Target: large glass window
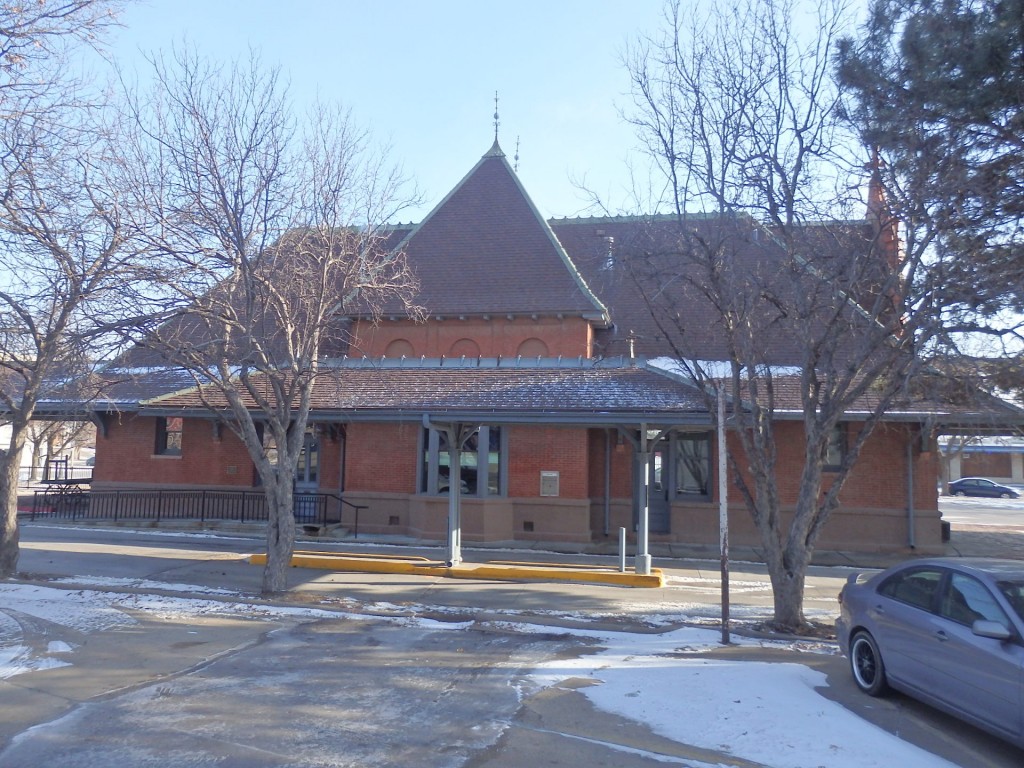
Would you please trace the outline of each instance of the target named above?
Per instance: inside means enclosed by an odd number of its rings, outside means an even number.
[[[422,456],[419,487],[421,493],[436,494],[448,494],[453,474],[457,476],[461,494],[471,496],[495,496],[504,494],[502,479],[502,432],[500,428],[483,426],[467,439],[460,453],[460,466],[457,472],[452,472],[452,458],[447,433],[441,430],[424,429],[422,439]]]
[[[183,421],[182,417],[158,417],[156,421],[156,431],[155,454],[159,455],[180,456],[182,452],[182,441]]]
[[[710,455],[710,433],[682,434],[676,436],[675,445],[676,465],[675,488],[677,497],[710,497],[711,468]]]

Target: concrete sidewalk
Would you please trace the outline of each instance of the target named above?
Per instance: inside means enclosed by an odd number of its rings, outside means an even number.
[[[664,588],[640,589],[564,578],[567,563],[578,564],[583,579],[592,579],[594,573],[617,574],[618,558],[607,556],[463,548],[464,568],[478,578],[450,579],[439,569],[423,568],[421,572],[390,566],[361,570],[339,563],[335,569],[296,567],[288,570],[289,589],[302,600],[357,601],[362,604],[418,604],[473,614],[490,609],[515,612],[544,622],[548,616],[578,616],[643,627],[662,622],[660,617],[684,615],[712,620],[720,618],[720,563],[713,560],[656,559]],[[21,571],[68,578],[83,575],[123,579],[128,578],[229,589],[254,597],[260,594],[262,568],[247,561],[265,552],[261,536],[242,537],[237,533],[175,539],[163,531],[137,531],[51,526],[38,523],[24,526]],[[759,563],[731,562],[730,570],[732,616],[749,620],[771,616],[773,600],[766,567]],[[315,542],[317,550],[362,556],[365,561],[440,563],[444,548],[365,541]],[[837,594],[851,570],[847,568],[811,566],[805,592],[805,610],[815,622],[830,623],[837,612]],[[495,578],[496,569],[509,567],[493,562],[515,560],[521,565],[510,567],[522,581]],[[528,570],[519,559],[529,557]]]

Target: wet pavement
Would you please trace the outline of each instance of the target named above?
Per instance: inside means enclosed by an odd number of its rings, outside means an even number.
[[[559,633],[559,629],[580,626],[652,633],[681,619],[713,622],[720,616],[717,562],[658,558],[668,584],[660,590],[571,583],[468,581],[400,574],[348,573],[295,568],[289,572],[291,592],[273,603],[363,615],[355,626],[350,618],[295,619],[223,616],[183,620],[139,614],[135,626],[76,636],[44,622],[27,626],[37,646],[60,639],[76,644],[75,665],[0,679],[0,764],[8,768],[170,765],[271,766],[463,765],[469,768],[508,768],[525,765],[708,765],[756,768],[753,763],[672,743],[641,725],[592,708],[572,677],[541,691],[520,689],[524,670],[555,655],[589,653],[586,644]],[[246,562],[247,555],[260,549],[259,537],[178,537],[157,531],[117,531],[29,525],[23,529],[22,581],[68,590],[107,588],[124,593],[206,597],[195,586],[226,589],[247,597],[213,596],[217,600],[257,600],[262,569]],[[965,767],[1007,768],[1023,764],[1022,752],[901,696],[879,702],[859,694],[850,681],[844,658],[834,655],[771,653],[733,647],[714,652],[735,658],[796,661],[817,667],[828,676],[827,695],[884,729]],[[956,526],[948,554],[1024,557],[1024,526]],[[736,562],[730,572],[734,617],[747,619],[770,614],[771,592],[763,564]],[[812,566],[808,578],[806,611],[823,622],[836,613],[836,596],[852,568]],[[400,633],[382,619],[398,617],[473,622],[473,632],[439,633],[414,627]],[[551,627],[550,638],[507,637],[506,621],[526,621]],[[470,696],[446,696],[444,680],[472,681]],[[507,558],[509,554],[469,549],[469,558]],[[416,551],[365,542],[367,552]],[[565,560],[567,556],[530,552],[530,560]]]

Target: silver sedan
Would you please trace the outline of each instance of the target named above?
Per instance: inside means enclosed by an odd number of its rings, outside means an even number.
[[[839,595],[841,614],[836,623],[837,636],[858,687],[870,696],[882,695],[891,687],[1023,747],[1022,699],[1024,687],[1024,561],[977,558],[936,558],[910,561],[878,573],[851,575]]]

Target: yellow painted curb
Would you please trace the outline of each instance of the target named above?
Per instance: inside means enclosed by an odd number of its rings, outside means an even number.
[[[590,583],[647,588],[659,588],[665,585],[664,573],[659,569],[653,569],[649,575],[618,571],[598,566],[507,562],[449,567],[440,562],[417,557],[362,555],[339,553],[298,551],[293,554],[291,565],[295,567],[341,571],[413,575],[467,579],[515,581],[544,581]],[[266,563],[266,554],[258,553],[248,557],[251,564],[262,565]]]
[[[591,568],[575,570],[565,566],[527,566],[482,564],[474,566],[463,566],[448,569],[448,576],[454,578],[545,581],[595,583],[634,587],[659,588],[664,586],[664,576],[660,569],[652,569],[650,575],[645,575],[614,570],[598,570]]]

